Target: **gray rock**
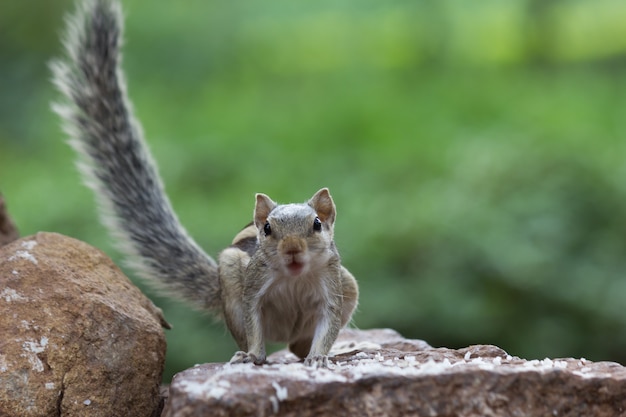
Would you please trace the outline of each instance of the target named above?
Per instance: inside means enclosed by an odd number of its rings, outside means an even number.
[[[206,416],[443,416],[617,416],[626,414],[626,369],[618,364],[605,362],[594,363],[583,359],[549,359],[528,361],[511,356],[496,346],[479,345],[457,350],[431,347],[424,342],[404,339],[392,330],[376,330],[364,331],[346,330],[335,345],[332,369],[314,369],[305,367],[291,354],[283,352],[270,357],[270,363],[264,366],[219,364],[206,364],[181,372],[174,377],[163,417]]]

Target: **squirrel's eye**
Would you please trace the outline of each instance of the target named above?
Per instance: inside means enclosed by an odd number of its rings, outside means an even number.
[[[314,220],[313,227],[314,230],[319,232],[320,231],[322,230],[322,224],[319,218],[317,216]]]
[[[271,234],[271,227],[268,220],[265,224],[264,227],[264,232],[266,236],[272,235]]]

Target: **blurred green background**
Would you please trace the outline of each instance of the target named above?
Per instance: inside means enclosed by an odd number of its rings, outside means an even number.
[[[210,254],[216,255],[251,217],[254,192],[265,192],[280,202],[305,201],[320,187],[329,186],[339,210],[335,236],[345,264],[360,281],[361,297],[354,324],[360,328],[391,327],[412,338],[421,338],[436,346],[461,347],[470,344],[497,344],[513,355],[529,358],[572,356],[626,362],[626,3],[620,0],[398,1],[208,1],[162,2],[131,0],[124,2],[127,16],[124,63],[131,95],[174,206],[187,229]],[[0,2],[0,189],[23,236],[42,230],[63,233],[89,242],[121,261],[97,219],[91,192],[82,186],[73,165],[74,158],[48,105],[56,97],[46,62],[61,52],[58,39],[64,12],[73,9],[71,1]],[[175,327],[168,334],[167,380],[176,372],[197,363],[228,360],[236,348],[221,323],[146,289]]]

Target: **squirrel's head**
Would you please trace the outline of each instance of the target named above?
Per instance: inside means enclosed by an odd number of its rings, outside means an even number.
[[[305,274],[325,265],[334,253],[333,233],[336,214],[336,208],[328,189],[322,188],[308,202],[301,204],[292,204],[280,205],[264,194],[257,194],[254,215],[254,222],[257,229],[260,248],[268,254],[268,259],[275,263],[269,266],[289,276],[297,276]]]

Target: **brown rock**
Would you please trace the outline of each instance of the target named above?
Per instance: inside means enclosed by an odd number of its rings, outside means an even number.
[[[163,320],[161,313],[122,273],[104,253],[84,243],[58,234],[40,233],[0,247],[0,416],[153,416],[159,406],[159,388],[166,346],[162,328]]]
[[[623,416],[626,412],[626,369],[618,364],[602,362],[594,363],[583,359],[525,360],[511,356],[496,346],[479,345],[457,350],[442,348],[432,348],[423,342],[403,339],[395,332],[388,330],[359,331],[349,330],[335,343],[334,369],[311,369],[296,361],[293,356],[283,352],[271,358],[269,364],[261,366],[248,365],[206,364],[181,372],[174,377],[163,417],[212,416],[452,416],[466,417],[475,416]]]
[[[3,196],[0,193],[0,247],[10,242],[15,240],[19,237],[17,228],[9,216]]]

